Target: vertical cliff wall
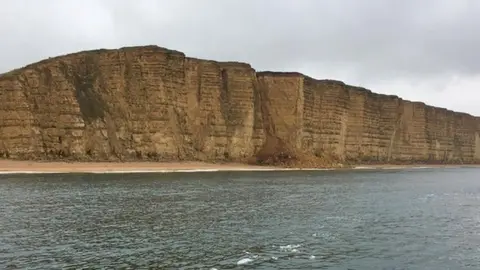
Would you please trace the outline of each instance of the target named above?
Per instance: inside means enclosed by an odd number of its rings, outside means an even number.
[[[329,80],[316,80],[297,73],[256,72],[248,64],[232,62],[219,62],[188,58],[183,53],[154,46],[88,51],[45,60],[0,76],[0,157],[13,159],[128,160],[184,160],[258,162],[312,161],[313,166],[336,162],[363,163],[367,162],[390,163],[406,162],[457,163],[469,163],[480,162],[480,119],[472,116],[401,99],[397,97],[375,94],[368,90]]]

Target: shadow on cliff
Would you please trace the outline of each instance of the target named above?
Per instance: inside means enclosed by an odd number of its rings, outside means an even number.
[[[298,159],[294,152],[284,141],[277,137],[269,136],[266,141],[261,148],[249,161],[250,164],[263,165],[284,165],[292,163]]]
[[[248,164],[254,165],[275,166],[302,168],[327,167],[335,166],[339,163],[333,158],[328,158],[324,156],[318,156],[293,150],[295,149],[280,138],[273,136],[268,136],[261,149],[252,157],[248,160]]]

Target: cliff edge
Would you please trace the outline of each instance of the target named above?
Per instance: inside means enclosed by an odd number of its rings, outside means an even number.
[[[480,118],[390,96],[373,93],[369,90],[330,80],[316,80],[298,73],[256,72],[249,64],[233,62],[218,62],[185,57],[183,53],[155,46],[146,46],[106,50],[87,51],[52,58],[0,75],[0,158],[28,160],[119,161],[136,160],[230,162],[242,162],[298,166],[332,166],[336,164],[397,163],[480,163]]]

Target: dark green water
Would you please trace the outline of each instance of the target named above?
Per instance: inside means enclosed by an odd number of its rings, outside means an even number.
[[[464,169],[427,169],[380,171],[266,172],[143,174],[104,175],[94,174],[23,175],[0,175],[0,269],[246,269],[480,269],[480,169],[468,168]],[[237,262],[243,259],[250,259],[249,263],[239,266]]]

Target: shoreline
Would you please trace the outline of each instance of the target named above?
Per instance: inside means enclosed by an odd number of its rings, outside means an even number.
[[[361,164],[347,167],[329,168],[291,168],[276,166],[267,166],[251,165],[240,163],[229,163],[219,164],[200,162],[83,162],[37,161],[0,160],[0,174],[26,174],[57,173],[162,173],[185,172],[205,172],[228,171],[303,171],[328,171],[333,170],[337,171],[346,170],[389,170],[412,169],[454,168],[480,168],[480,165],[470,164],[464,165],[460,164],[424,165],[426,164],[403,165],[386,164],[376,165]]]
[[[178,172],[238,171],[270,171],[280,169],[276,167],[258,166],[237,163],[219,164],[199,162],[71,162],[49,161],[27,161],[5,160],[0,160],[0,174],[19,173],[155,173]]]

